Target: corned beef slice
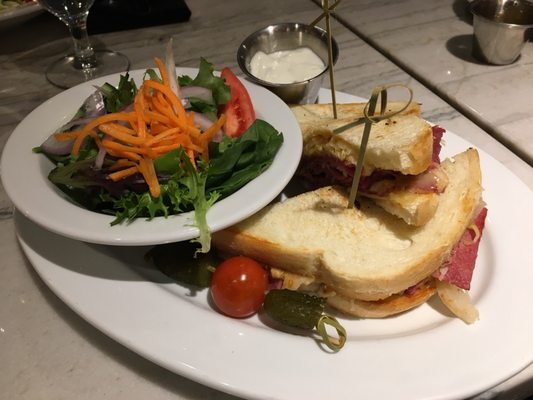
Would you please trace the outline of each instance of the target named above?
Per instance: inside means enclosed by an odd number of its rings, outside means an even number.
[[[433,150],[432,161],[435,163],[440,164],[440,153],[442,146],[441,142],[445,129],[444,129],[436,125],[432,127],[433,141]]]
[[[475,233],[472,229],[467,229],[459,241],[452,250],[450,258],[447,263],[440,267],[433,275],[437,279],[448,282],[465,290],[469,290],[481,238],[487,213],[487,208],[483,208],[474,220],[474,224],[479,228],[480,235],[474,243]]]

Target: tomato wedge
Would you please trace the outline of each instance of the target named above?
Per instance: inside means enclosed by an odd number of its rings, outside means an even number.
[[[248,92],[245,87],[229,68],[225,67],[221,72],[221,76],[230,88],[231,92],[231,98],[221,111],[226,115],[226,122],[224,126],[225,134],[231,137],[238,137],[242,135],[256,119],[254,108]]]

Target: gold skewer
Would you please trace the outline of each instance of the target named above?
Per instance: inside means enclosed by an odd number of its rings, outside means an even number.
[[[352,208],[354,207],[364,162],[366,150],[372,125],[372,124],[393,116],[399,114],[407,108],[412,101],[413,95],[412,89],[402,84],[390,84],[392,85],[379,86],[373,89],[372,94],[363,111],[364,115],[365,116],[348,125],[358,124],[364,121],[365,124],[356,166],[349,197],[348,208]],[[400,110],[390,113],[386,112],[388,98],[386,90],[393,87],[402,87],[407,89],[409,93],[409,98],[407,103]],[[380,115],[375,118],[375,113],[377,102],[381,96],[380,111]],[[344,130],[345,126],[340,128]]]
[[[333,64],[332,38],[332,34],[330,22],[330,13],[329,0],[322,0],[323,14],[326,20],[326,29],[328,37],[328,63],[330,84],[331,94],[333,109],[333,117],[337,120],[337,115],[336,98],[334,77]]]
[[[309,24],[312,26],[314,26],[320,22],[325,16],[325,12],[324,12],[312,22]],[[328,10],[331,12],[335,10],[335,9],[341,1],[342,0],[337,0],[334,4],[329,7]]]
[[[352,208],[354,207],[363,166],[367,146],[370,133],[372,126],[372,121],[370,118],[374,115],[377,103],[378,97],[382,89],[381,87],[376,87],[373,91],[369,101],[365,107],[365,124],[356,166],[349,197],[348,208]]]

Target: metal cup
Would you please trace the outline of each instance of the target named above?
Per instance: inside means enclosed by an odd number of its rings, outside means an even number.
[[[470,9],[473,15],[474,36],[473,43],[473,55],[477,58],[490,64],[501,65],[510,64],[517,60],[526,42],[526,29],[533,27],[533,3],[523,0],[474,0],[471,4]]]
[[[326,31],[318,27],[300,23],[281,23],[268,26],[253,33],[244,40],[238,49],[237,58],[239,66],[249,79],[273,92],[287,103],[296,104],[314,103],[318,96],[319,89],[328,69],[328,37]],[[250,62],[255,53],[261,51],[268,53],[283,50],[291,50],[303,46],[309,47],[324,61],[326,68],[317,76],[300,82],[280,84],[264,81],[253,75],[250,70]],[[333,65],[337,61],[339,50],[336,41],[332,37],[332,45]]]

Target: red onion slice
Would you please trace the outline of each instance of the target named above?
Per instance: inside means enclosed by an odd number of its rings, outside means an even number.
[[[212,103],[214,102],[211,90],[203,87],[197,86],[182,86],[181,89],[181,96],[183,99],[187,99],[191,97],[197,98],[202,100],[208,103]]]
[[[61,127],[58,132],[80,129],[95,118],[105,114],[105,106],[103,96],[100,90],[96,90],[93,94],[86,98],[84,102],[78,110],[76,114],[77,117],[73,119]],[[47,153],[53,155],[66,155],[71,152],[74,141],[74,139],[61,141],[56,140],[55,133],[51,135],[42,143],[41,148]]]
[[[195,117],[194,122],[199,126],[201,131],[205,131],[206,130],[213,125],[214,121],[213,121],[205,114],[199,113],[195,113],[194,115]],[[223,135],[223,130],[219,129],[212,139],[213,141],[218,142],[222,139]]]
[[[61,156],[70,154],[74,143],[74,139],[72,139],[61,141],[57,139],[54,134],[50,135],[41,145],[42,150],[48,154]]]
[[[99,150],[95,159],[94,167],[97,171],[98,170],[102,169],[103,163],[105,159],[105,157],[107,153],[106,149],[103,147],[102,146]]]

